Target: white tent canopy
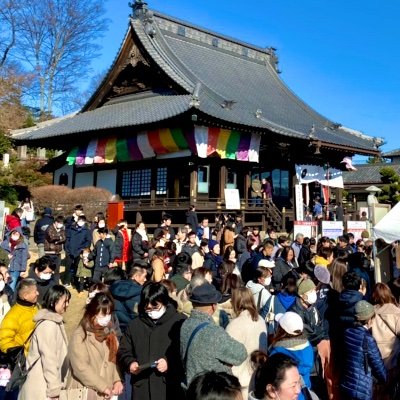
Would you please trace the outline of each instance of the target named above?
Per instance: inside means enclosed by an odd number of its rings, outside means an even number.
[[[373,235],[374,239],[382,239],[387,243],[391,243],[395,241],[400,240],[400,201],[374,226],[373,231]]]

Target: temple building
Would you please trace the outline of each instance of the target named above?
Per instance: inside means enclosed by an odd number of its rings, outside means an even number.
[[[382,141],[332,122],[307,105],[289,89],[279,77],[278,60],[274,48],[260,48],[151,10],[141,1],[136,1],[125,38],[111,67],[97,89],[80,112],[35,127],[13,132],[14,138],[19,146],[43,147],[62,150],[63,154],[48,163],[54,174],[54,184],[65,184],[71,187],[95,186],[105,188],[124,199],[129,222],[135,222],[134,213],[139,213],[147,223],[156,224],[165,210],[173,214],[173,223],[183,223],[189,204],[194,204],[198,213],[210,215],[231,209],[242,212],[246,224],[285,229],[294,217],[295,164],[323,165],[328,160],[331,167],[344,169],[341,159],[357,154],[371,156],[378,155]],[[272,201],[254,202],[252,182],[268,177],[273,189]],[[227,206],[226,189],[235,189],[239,196],[239,206]]]

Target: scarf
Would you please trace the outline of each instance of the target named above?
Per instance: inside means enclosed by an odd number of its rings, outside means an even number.
[[[145,230],[137,229],[136,228],[136,232],[139,233],[142,238],[142,240],[148,242],[148,238],[147,234]]]
[[[99,343],[105,341],[107,346],[109,350],[109,356],[108,361],[116,364],[116,359],[118,348],[117,329],[115,326],[113,321],[111,320],[109,324],[105,328],[96,323],[93,326],[89,324],[86,325],[85,329],[90,332],[94,334],[95,338]]]

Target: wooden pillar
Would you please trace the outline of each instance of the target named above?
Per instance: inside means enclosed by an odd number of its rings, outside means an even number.
[[[47,149],[39,147],[41,148],[37,148],[37,158],[41,160],[47,159],[46,158],[46,150]]]
[[[190,202],[191,204],[195,204],[196,203],[197,195],[197,190],[198,174],[196,169],[194,169],[190,174]]]
[[[222,165],[220,167],[220,172],[219,177],[220,175],[219,188],[219,198],[221,199],[225,199],[225,197],[224,190],[226,186],[227,174],[227,170],[226,166]]]

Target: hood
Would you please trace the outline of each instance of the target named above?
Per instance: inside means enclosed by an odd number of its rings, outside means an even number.
[[[48,320],[52,321],[56,323],[61,324],[63,321],[63,316],[54,312],[46,309],[42,309],[37,312],[33,319],[36,322]]]
[[[52,216],[52,209],[49,207],[45,207],[44,210],[43,215]]]
[[[142,286],[137,283],[130,280],[121,280],[113,283],[110,288],[110,292],[115,300],[125,301],[133,297],[140,296],[142,290]]]
[[[23,236],[23,234],[22,227],[19,226],[14,228],[10,231],[9,231],[8,235],[10,236],[13,231],[15,231],[19,233]]]
[[[252,282],[254,281],[248,281],[246,285],[247,288],[250,289],[253,295],[257,294],[262,291],[262,290],[266,288],[262,285],[263,284]]]
[[[345,306],[351,306],[360,301],[363,299],[363,295],[359,291],[353,290],[344,290],[339,294],[339,298],[338,299],[339,303]]]
[[[286,310],[288,310],[293,304],[296,300],[296,295],[290,294],[284,291],[285,292],[279,292],[277,295],[278,298],[281,303],[285,309]]]

